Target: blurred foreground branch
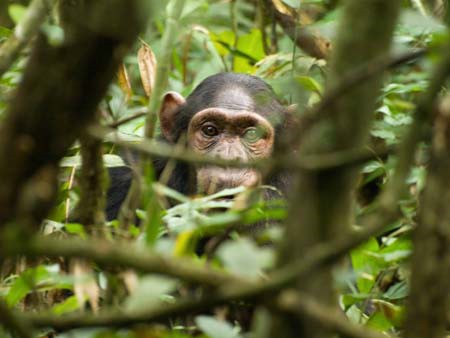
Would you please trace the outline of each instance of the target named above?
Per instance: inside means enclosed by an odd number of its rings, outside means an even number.
[[[86,125],[92,121],[98,103],[105,93],[125,53],[145,24],[145,17],[140,6],[141,0],[126,1],[125,0],[106,1],[87,2],[80,6],[64,6],[65,1],[60,2],[63,7],[67,34],[65,42],[59,46],[51,46],[44,35],[40,34],[34,47],[22,79],[15,96],[11,101],[0,129],[0,176],[3,182],[0,188],[0,227],[16,217],[29,218],[25,224],[38,224],[52,206],[56,190],[56,180],[58,163]],[[122,19],[110,25],[111,15],[121,15],[128,12],[126,21]]]
[[[299,316],[306,316],[335,332],[347,338],[388,338],[392,336],[379,332],[351,323],[344,313],[338,309],[321,304],[306,294],[302,293],[298,293],[292,290],[286,290],[279,295],[276,304],[277,308],[283,311]]]
[[[42,24],[56,1],[54,0],[33,0],[29,5],[27,10],[22,20],[16,26],[12,34],[0,47],[0,77],[7,71],[18,57],[20,52],[35,35],[39,32],[41,24]]]
[[[336,239],[318,245],[310,249],[308,254],[302,260],[289,264],[282,268],[271,273],[267,281],[254,282],[222,272],[200,267],[185,260],[159,256],[147,251],[138,250],[134,251],[127,245],[123,247],[119,244],[95,241],[53,239],[38,237],[26,242],[21,246],[14,245],[12,241],[4,238],[0,246],[0,255],[6,257],[21,255],[32,257],[42,256],[51,257],[78,257],[92,260],[100,265],[130,267],[143,272],[164,274],[205,285],[220,286],[218,293],[196,301],[183,301],[175,304],[159,305],[139,312],[127,313],[107,310],[96,316],[73,314],[62,317],[56,317],[51,314],[27,314],[22,316],[38,327],[52,327],[58,330],[65,330],[81,327],[107,326],[122,327],[142,323],[158,321],[172,317],[209,309],[215,306],[237,300],[260,299],[265,300],[264,295],[271,294],[291,285],[295,280],[304,278],[317,270],[335,263],[352,249],[363,243],[370,237],[379,233],[382,229],[378,223],[354,233],[350,236]]]
[[[317,31],[306,26],[313,23],[308,14],[303,9],[303,4],[298,12],[284,3],[280,0],[266,0],[267,4],[271,10],[275,12],[275,18],[288,36],[293,40],[295,44],[307,54],[318,59],[325,59],[329,56],[331,48],[331,44],[329,40],[320,35],[318,31]]]
[[[298,182],[294,190],[295,194],[290,202],[289,215],[286,226],[286,233],[280,251],[280,266],[300,264],[305,256],[309,256],[312,248],[328,241],[348,236],[352,220],[353,194],[359,172],[359,166],[352,166],[320,171],[312,171],[300,170],[297,175]],[[368,60],[382,60],[388,57],[394,29],[400,9],[400,2],[389,0],[350,0],[345,2],[331,59],[325,94],[333,96],[333,91],[346,84],[346,76],[356,68],[364,67]],[[367,143],[372,117],[384,73],[378,72],[365,81],[341,94],[327,104],[327,114],[323,116],[303,134],[298,157],[303,157],[363,147]],[[332,336],[332,331],[309,320],[308,316],[292,318],[281,316],[274,312],[275,319],[271,328],[271,336],[282,338],[292,338],[300,336],[311,338],[326,338]],[[332,270],[328,267],[296,279],[295,288],[297,292],[305,292],[327,306],[338,307],[333,285]],[[378,24],[383,19],[383,25]]]
[[[34,337],[32,328],[29,322],[25,318],[9,309],[6,303],[0,298],[0,324],[7,328],[12,332],[16,334],[20,338],[30,338]]]

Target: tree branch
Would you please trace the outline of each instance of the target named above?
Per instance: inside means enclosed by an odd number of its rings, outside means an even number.
[[[390,335],[383,333],[379,333],[373,330],[368,329],[360,325],[356,325],[349,321],[342,311],[335,308],[320,303],[306,294],[297,292],[293,290],[286,290],[280,294],[275,304],[276,308],[282,311],[296,315],[301,317],[306,316],[333,331],[347,338],[390,338]]]
[[[85,2],[81,8],[59,1],[62,5],[67,4],[67,34],[64,44],[60,46],[50,46],[45,36],[41,34],[36,42],[22,79],[15,96],[8,107],[0,129],[0,176],[3,182],[0,188],[0,226],[16,217],[31,218],[26,223],[36,225],[44,217],[52,206],[56,190],[57,167],[59,161],[87,124],[92,121],[98,103],[106,91],[124,55],[145,23],[145,18],[140,8],[140,1],[103,1]],[[119,20],[112,25],[110,16],[116,13],[128,13],[128,20]]]
[[[17,334],[18,337],[23,338],[30,338],[34,337],[33,333],[33,329],[29,322],[24,318],[20,315],[18,315],[8,308],[7,304],[0,298],[0,322],[9,330],[13,333]]]
[[[310,254],[311,248],[332,238],[346,237],[352,221],[352,211],[353,195],[358,175],[358,166],[342,167],[325,171],[298,171],[298,179],[290,205],[284,240],[280,249],[280,264],[294,264]],[[395,24],[399,13],[400,2],[388,0],[348,0],[344,6],[336,40],[333,46],[333,57],[330,61],[330,67],[327,80],[326,95],[333,95],[333,90],[340,87],[345,83],[347,74],[357,68],[366,66],[368,60],[377,60],[388,57]],[[328,113],[320,118],[305,134],[300,145],[299,157],[322,154],[338,151],[344,151],[365,146],[368,139],[371,121],[382,79],[383,73],[378,73],[368,80],[353,88],[327,105]],[[312,338],[329,338],[332,334],[322,326],[312,322],[306,317],[302,320],[285,317],[276,317],[271,328],[271,336],[290,338],[301,336]],[[337,306],[332,283],[332,270],[328,267],[297,279],[296,290],[310,294],[323,304]],[[383,18],[383,25],[378,24]]]
[[[3,246],[0,249],[1,254],[7,256],[23,255],[27,257],[45,256],[51,258],[65,257],[68,258],[83,258],[87,260],[91,260],[102,266],[121,266],[131,268],[144,273],[157,273],[179,278],[187,281],[210,286],[226,285],[228,283],[234,283],[243,282],[244,280],[233,275],[200,266],[191,260],[166,257],[149,251],[132,247],[130,244],[111,243],[104,240],[83,240],[72,238],[68,240],[58,239],[58,240],[45,237],[37,237],[23,243],[23,246],[18,246],[14,244],[7,245],[9,241],[0,242]]]
[[[198,301],[181,301],[175,304],[159,305],[137,313],[126,313],[122,311],[106,310],[94,317],[90,314],[83,315],[73,314],[58,318],[53,315],[39,314],[23,314],[23,318],[30,321],[35,327],[52,327],[58,330],[66,330],[74,328],[102,326],[123,327],[143,323],[155,322],[180,315],[190,314],[209,309],[215,306],[237,300],[265,299],[265,295],[275,293],[290,285],[298,279],[304,278],[316,270],[332,264],[340,259],[350,250],[364,243],[367,239],[381,231],[380,222],[354,233],[352,236],[344,237],[320,244],[312,248],[302,260],[289,264],[282,268],[271,273],[267,281],[259,282],[250,281],[221,272],[199,267],[181,259],[165,258],[148,252],[134,251],[129,246],[123,247],[117,244],[110,244],[106,242],[94,242],[75,240],[65,241],[38,237],[19,247],[13,241],[3,237],[0,247],[0,254],[5,257],[20,255],[32,257],[40,256],[55,257],[78,257],[90,259],[101,265],[115,265],[127,266],[143,272],[164,274],[203,284],[222,287],[219,292]]]
[[[279,0],[267,0],[267,2],[270,7],[275,13],[275,17],[278,22],[285,32],[297,46],[307,54],[318,59],[326,59],[330,53],[331,43],[316,31],[306,27],[306,25],[312,23],[311,20],[306,12],[300,9],[298,14],[293,8],[288,6]],[[299,22],[302,26],[298,27]]]
[[[52,0],[33,0],[29,5],[27,10],[22,20],[18,23],[13,32],[6,42],[3,43],[0,48],[0,77],[8,70],[20,54],[20,52],[37,33],[41,25],[44,21],[56,1]]]

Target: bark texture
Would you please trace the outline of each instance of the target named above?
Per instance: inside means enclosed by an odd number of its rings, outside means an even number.
[[[82,162],[80,180],[80,201],[77,207],[78,220],[87,227],[89,233],[100,236],[104,230],[103,227],[106,219],[105,214],[106,190],[105,191],[106,181],[106,174],[103,162],[103,146],[102,142],[85,133],[80,138]]]
[[[0,187],[0,226],[20,216],[32,215],[31,224],[40,221],[46,214],[52,205],[55,191],[58,162],[80,134],[85,126],[93,119],[98,103],[105,93],[125,53],[143,27],[144,22],[140,0],[99,0],[86,2],[61,1],[67,39],[61,46],[50,46],[43,34],[38,37],[20,85],[7,110],[4,121],[0,128],[0,176],[2,180]],[[120,16],[120,20],[112,21]],[[127,12],[126,19],[122,17]]]
[[[312,171],[304,171],[300,173],[288,219],[285,240],[280,251],[280,263],[284,264],[301,259],[308,254],[308,250],[318,243],[337,237],[346,235],[351,221],[352,209],[352,193],[357,177],[357,167],[350,168],[346,167],[332,170]],[[399,11],[400,1],[384,0],[347,0],[344,4],[343,15],[334,46],[327,86],[327,90],[331,91],[338,86],[342,79],[355,68],[377,59],[388,55],[394,27]],[[370,123],[381,84],[381,73],[355,88],[347,92],[329,106],[327,115],[308,130],[302,142],[299,156],[354,149],[364,146],[369,134]],[[317,323],[312,322],[305,317],[302,321],[295,318],[287,318],[275,321],[271,336],[280,338],[297,337],[320,338],[330,337],[330,334]],[[336,306],[335,296],[333,291],[331,269],[324,269],[298,281],[296,286],[298,290],[307,293],[325,305]]]
[[[427,181],[419,216],[419,223],[414,235],[414,251],[412,262],[411,289],[409,299],[408,313],[405,325],[405,338],[441,338],[445,336],[446,322],[446,317],[449,310],[450,292],[450,164],[450,97],[447,97],[444,104],[438,113],[435,125]]]

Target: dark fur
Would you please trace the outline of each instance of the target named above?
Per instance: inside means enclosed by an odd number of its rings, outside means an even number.
[[[221,73],[206,78],[187,98],[185,104],[181,106],[175,114],[175,121],[172,136],[176,143],[187,130],[191,119],[198,112],[207,108],[214,107],[253,111],[266,118],[274,127],[276,135],[282,135],[284,124],[288,117],[288,112],[277,99],[271,87],[259,78],[250,75],[231,73]],[[107,197],[107,206],[106,211],[108,221],[117,218],[120,206],[124,200],[129,189],[132,175],[130,168],[123,167],[110,169],[110,187]],[[168,186],[186,195],[196,193],[195,175],[192,175],[192,168],[186,163],[177,162],[169,180]],[[272,185],[285,194],[290,181],[287,175],[278,173],[270,178],[267,184]],[[156,175],[159,178],[167,163],[167,159],[155,159],[154,163]],[[228,97],[226,92],[238,93],[238,97]],[[267,192],[269,198],[279,194],[272,192]],[[159,141],[171,143],[161,136]],[[277,137],[275,138],[275,149],[277,149]]]

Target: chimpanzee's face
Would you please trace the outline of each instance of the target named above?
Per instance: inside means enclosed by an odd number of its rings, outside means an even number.
[[[269,157],[272,153],[274,141],[274,129],[267,120],[255,112],[214,107],[203,110],[194,115],[190,122],[188,130],[188,143],[190,148],[197,153],[216,157],[228,160],[238,160],[245,162],[250,160]],[[253,186],[259,184],[261,179],[260,175],[256,170],[249,168],[223,168],[215,166],[202,166],[197,169],[197,183],[199,191],[210,194],[222,189],[240,186]]]
[[[274,149],[275,132],[274,127],[265,116],[271,115],[280,118],[282,107],[276,100],[272,91],[262,80],[250,76],[239,74],[218,74],[206,80],[196,88],[187,101],[179,94],[172,92],[166,94],[160,113],[161,131],[168,142],[176,143],[181,135],[185,135],[188,147],[196,153],[228,160],[239,160],[244,162],[270,157]],[[200,165],[195,168],[197,192],[210,194],[226,188],[241,186],[254,186],[261,183],[261,174],[253,168],[225,168],[209,165]]]

